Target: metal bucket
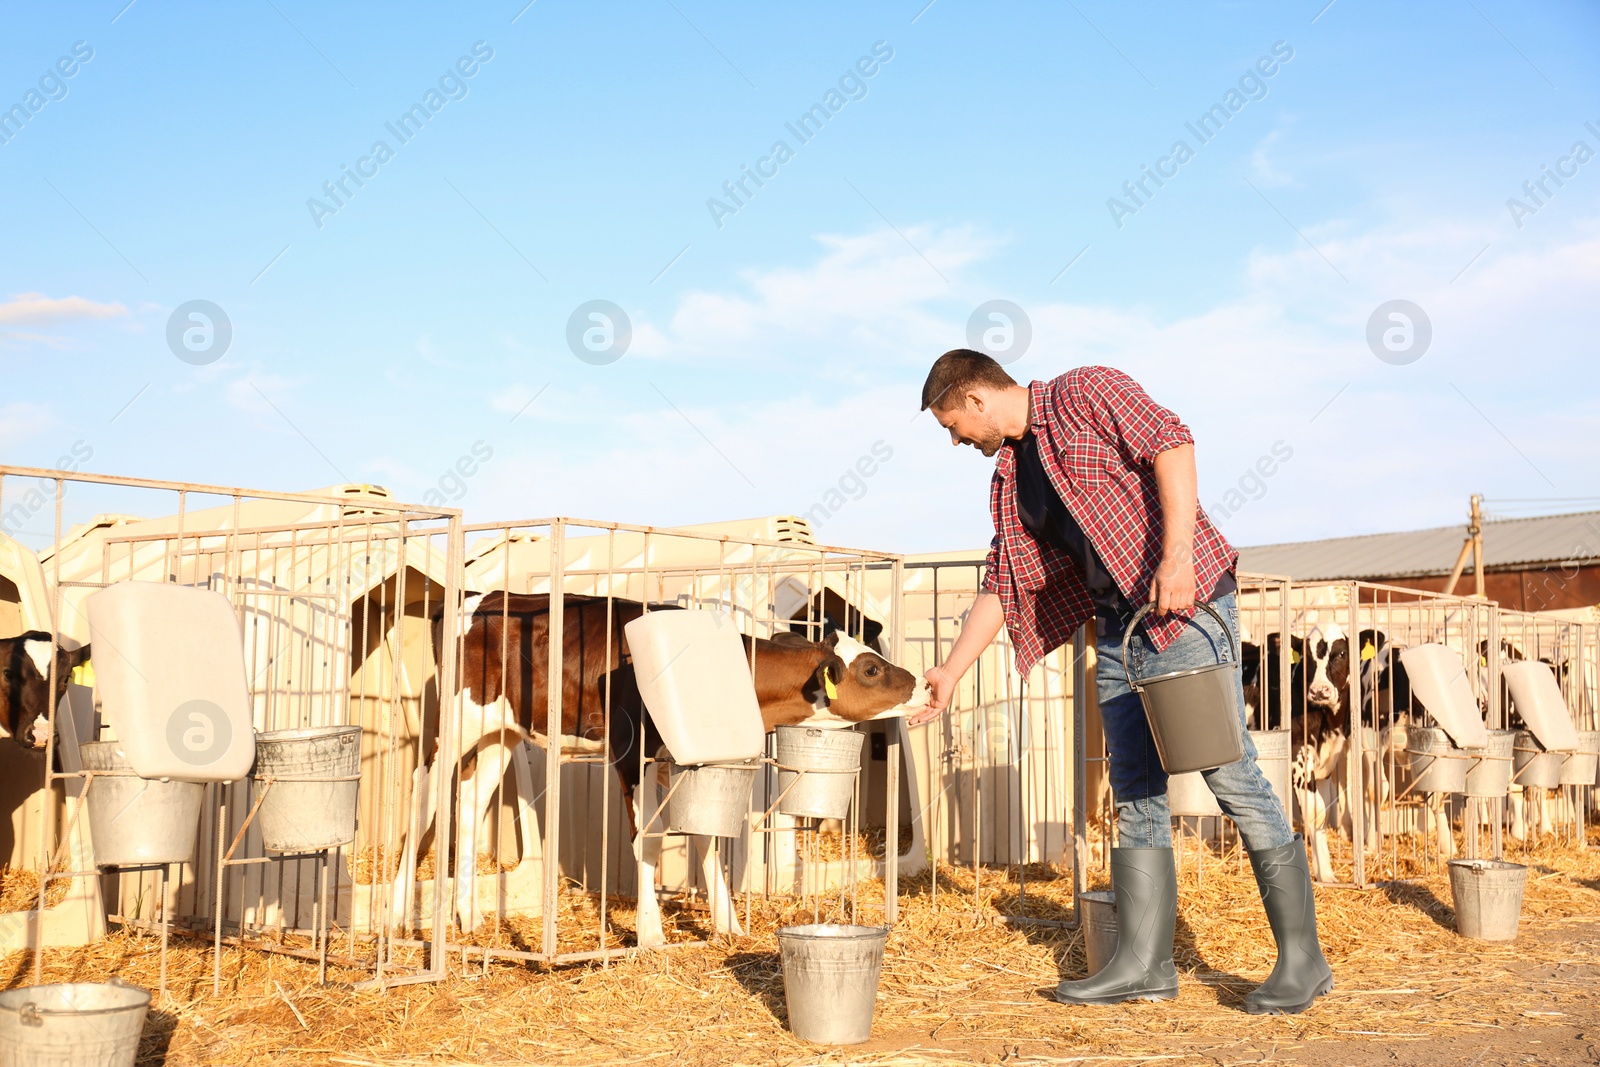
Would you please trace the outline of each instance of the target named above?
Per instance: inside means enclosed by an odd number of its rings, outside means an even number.
[[[1562,785],[1587,785],[1594,782],[1600,760],[1600,731],[1586,730],[1578,730],[1579,746],[1575,752],[1567,755],[1561,766],[1558,782]]]
[[[1495,798],[1507,796],[1512,773],[1515,730],[1488,730],[1489,744],[1484,748],[1470,748],[1461,750],[1473,760],[1467,772],[1463,791],[1468,797]]]
[[[1080,905],[1082,912],[1082,927],[1085,937],[1086,967],[1088,976],[1093,976],[1110,960],[1117,946],[1119,928],[1114,891],[1086,891],[1080,895]]]
[[[847,816],[855,788],[865,734],[858,731],[799,726],[778,726],[776,730],[776,759],[781,768],[777,777],[777,790],[783,798],[776,809],[782,814],[841,820]]]
[[[140,778],[116,742],[92,742],[78,746],[84,770],[96,772],[93,782],[86,792],[86,805],[97,866],[126,866],[186,862],[193,859],[206,784]]]
[[[1129,687],[1139,694],[1163,768],[1170,774],[1212,769],[1235,762],[1244,756],[1237,692],[1238,648],[1232,632],[1219,614],[1208,604],[1200,603],[1196,605],[1214,617],[1228,635],[1232,660],[1143,679],[1135,679],[1128,663],[1128,648],[1135,626],[1155,605],[1147,604],[1138,609],[1126,627],[1122,647],[1122,662]]]
[[[820,924],[783,927],[776,932],[779,942],[789,1026],[796,1037],[809,1042],[828,1044],[857,1044],[869,1040],[885,947],[889,927]]]
[[[1433,727],[1413,727],[1408,730],[1406,749],[1407,756],[1405,782],[1405,791],[1415,794],[1438,793],[1461,793],[1465,791],[1467,773],[1473,763],[1463,750],[1455,748],[1448,733],[1442,729]]]
[[[1514,751],[1514,782],[1521,786],[1537,788],[1555,788],[1560,785],[1561,767],[1567,753],[1546,751],[1530,731],[1518,731],[1515,738]]]
[[[1167,795],[1170,813],[1176,816],[1203,817],[1217,817],[1223,814],[1212,792],[1199,771],[1169,775],[1167,790]]]
[[[667,821],[669,829],[675,832],[717,837],[742,837],[750,810],[752,793],[757,763],[709,764],[693,767],[673,767],[671,774],[672,793],[668,805]]]
[[[146,989],[114,982],[54,984],[17,988],[0,993],[0,1062],[9,1067],[130,1067],[134,1064],[151,996]]]
[[[1457,859],[1447,862],[1456,915],[1456,929],[1462,936],[1485,940],[1508,941],[1515,938],[1523,899],[1527,868],[1523,865],[1488,859]]]
[[[1291,738],[1289,730],[1278,730],[1266,731],[1250,730],[1249,735],[1257,754],[1257,763],[1278,798],[1287,817],[1292,811],[1290,792],[1291,778]]]
[[[331,726],[257,733],[256,760],[252,774],[252,801],[262,800],[255,819],[265,850],[284,852],[313,851],[347,844],[355,840],[362,730],[361,726]],[[276,779],[268,789],[267,778]]]

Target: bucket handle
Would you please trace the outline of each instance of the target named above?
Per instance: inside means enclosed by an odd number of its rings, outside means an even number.
[[[1145,615],[1155,607],[1155,603],[1147,603],[1137,610],[1126,626],[1121,648],[1121,656],[1126,679],[1132,691],[1141,691],[1142,687],[1134,677],[1128,662],[1129,643],[1135,628]],[[1235,666],[1239,665],[1239,654],[1235,638],[1222,616],[1206,602],[1197,602],[1196,606],[1204,610],[1214,618],[1228,636],[1230,653]]]

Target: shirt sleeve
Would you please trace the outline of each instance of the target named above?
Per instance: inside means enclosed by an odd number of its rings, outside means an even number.
[[[1079,368],[1064,377],[1068,402],[1076,405],[1109,442],[1120,445],[1134,462],[1149,465],[1159,453],[1181,445],[1195,443],[1192,433],[1176,414],[1153,401],[1139,384],[1122,371],[1110,367],[1092,366]]]
[[[985,560],[983,577],[980,587],[980,591],[998,595],[1000,591],[1000,575],[998,570],[1000,563],[1001,534],[995,533]]]

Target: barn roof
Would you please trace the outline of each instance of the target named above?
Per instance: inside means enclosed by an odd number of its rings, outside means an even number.
[[[1467,532],[1464,524],[1427,529],[1240,548],[1239,570],[1294,576],[1299,581],[1417,577],[1450,574]],[[1600,510],[1557,515],[1484,521],[1482,529],[1485,569],[1600,560]]]

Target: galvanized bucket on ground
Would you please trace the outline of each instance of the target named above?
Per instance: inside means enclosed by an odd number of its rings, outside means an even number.
[[[1600,759],[1600,731],[1588,730],[1578,730],[1579,746],[1575,752],[1567,755],[1561,766],[1559,780],[1560,785],[1588,785],[1594,782]]]
[[[252,774],[252,802],[261,798],[256,820],[266,850],[282,852],[312,851],[347,844],[355,840],[362,730],[361,726],[330,726],[257,733],[256,760]]]
[[[1291,731],[1286,729],[1274,730],[1250,730],[1249,736],[1257,754],[1256,761],[1280,802],[1286,815],[1292,813],[1291,796]]]
[[[1515,938],[1522,904],[1527,871],[1524,865],[1488,859],[1454,859],[1447,864],[1456,914],[1456,929],[1463,936],[1486,940],[1508,941]]]
[[[885,947],[889,927],[819,924],[784,927],[777,930],[790,1030],[801,1040],[826,1044],[857,1044],[869,1040]]]
[[[1135,679],[1128,662],[1128,647],[1135,627],[1155,605],[1147,604],[1138,609],[1126,627],[1122,647],[1122,661],[1130,689],[1139,693],[1163,768],[1170,774],[1211,769],[1235,762],[1244,756],[1235,673],[1239,668],[1237,644],[1225,621],[1210,605],[1200,602],[1197,606],[1212,615],[1228,634],[1231,660],[1143,679]]]
[[[1088,976],[1093,976],[1110,960],[1117,946],[1119,926],[1114,891],[1086,891],[1081,894],[1080,903],[1082,910],[1082,927],[1085,936],[1086,972]]]
[[[667,821],[669,829],[676,832],[718,837],[742,837],[750,810],[753,785],[758,764],[751,763],[732,764],[710,764],[693,767],[674,767],[671,772],[672,793],[668,805]]]
[[[796,726],[778,726],[776,730],[776,759],[781,768],[777,777],[777,788],[782,798],[776,810],[786,815],[836,819],[846,818],[854,793],[865,734],[854,730]]]
[[[1172,775],[1168,778],[1167,795],[1170,813],[1176,816],[1199,817],[1220,817],[1223,813],[1211,790],[1200,773],[1196,771]]]
[[[1567,753],[1546,751],[1530,731],[1517,731],[1514,744],[1514,783],[1522,786],[1536,788],[1556,788],[1560,785],[1561,767]]]
[[[0,1063],[10,1067],[130,1067],[134,1063],[151,996],[146,989],[114,982],[54,984],[17,988],[0,993]]]
[[[1489,798],[1505,797],[1508,793],[1512,774],[1515,730],[1488,730],[1489,744],[1484,748],[1471,748],[1462,750],[1472,761],[1467,772],[1463,791],[1468,797]]]
[[[193,859],[206,784],[138,778],[117,742],[92,742],[78,746],[84,770],[94,772],[94,780],[87,790],[85,804],[89,821],[96,865],[123,866],[185,862]]]
[[[1455,748],[1448,733],[1442,729],[1434,727],[1412,727],[1407,731],[1405,791],[1414,794],[1441,793],[1460,793],[1465,790],[1467,773],[1474,763],[1463,750]]]

